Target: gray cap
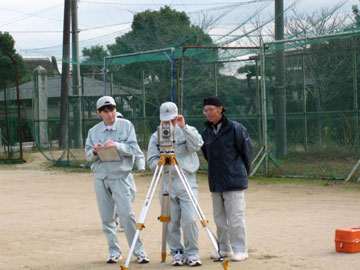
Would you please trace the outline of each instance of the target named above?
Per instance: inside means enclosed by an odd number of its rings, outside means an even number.
[[[168,121],[174,119],[175,116],[178,115],[178,109],[175,103],[171,102],[164,102],[160,107],[160,120],[163,121]]]
[[[119,118],[123,118],[123,116],[120,112],[116,112],[116,117]]]
[[[107,105],[111,105],[116,106],[115,100],[110,96],[104,96],[100,98],[97,101],[97,110],[98,110],[102,107]]]

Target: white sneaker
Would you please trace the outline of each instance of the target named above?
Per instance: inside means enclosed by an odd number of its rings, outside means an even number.
[[[106,262],[109,263],[117,263],[119,259],[120,260],[122,258],[121,253],[119,254],[111,254],[108,258]]]
[[[210,255],[211,260],[212,259],[220,259],[220,256],[221,255],[223,257],[229,257],[233,255],[233,253],[232,252],[228,252],[220,251],[220,254],[219,256],[219,252],[217,251],[216,251],[214,252]]]
[[[148,258],[146,253],[144,251],[140,253],[137,257],[137,262],[140,264],[148,263],[150,262],[149,258]]]
[[[172,266],[180,266],[184,265],[185,260],[184,256],[181,251],[177,251],[172,255],[173,257]]]
[[[186,263],[190,266],[200,266],[201,264],[201,262],[198,256],[196,255],[192,255],[186,258]]]
[[[231,258],[232,261],[240,261],[244,260],[248,258],[248,253],[235,253]]]

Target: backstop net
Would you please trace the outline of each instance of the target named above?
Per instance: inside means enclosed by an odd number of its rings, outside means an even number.
[[[330,19],[319,32],[308,32],[323,21],[308,20],[308,26],[301,30],[297,24],[301,18],[288,19],[284,41],[274,42],[271,34],[266,34],[265,27],[274,22],[275,16],[264,16],[255,23],[253,19],[268,11],[270,1],[248,1],[252,8],[237,18],[232,12],[241,9],[244,5],[227,5],[218,10],[214,9],[190,14],[191,19],[205,14],[207,18],[212,18],[209,23],[197,23],[190,34],[184,34],[180,28],[172,29],[180,38],[168,42],[162,41],[161,45],[142,44],[145,49],[132,49],[130,53],[115,55],[97,61],[81,61],[81,78],[76,86],[70,74],[70,89],[68,98],[66,144],[60,147],[60,114],[60,75],[46,74],[41,68],[32,72],[32,80],[20,86],[21,125],[24,136],[24,148],[38,148],[49,160],[61,165],[83,167],[88,165],[85,159],[84,145],[89,128],[101,121],[96,112],[96,100],[103,95],[113,96],[121,113],[134,124],[140,148],[146,152],[149,139],[159,123],[159,108],[162,102],[174,100],[187,123],[202,131],[206,118],[203,112],[203,99],[211,95],[219,96],[226,110],[225,116],[244,125],[250,133],[258,159],[254,161],[253,169],[260,174],[288,176],[345,179],[356,179],[359,175],[355,166],[359,158],[359,99],[358,95],[359,79],[359,37],[358,22],[347,19],[335,24]],[[5,99],[3,90],[0,95],[1,108],[9,108],[8,115],[1,109],[1,135],[16,153],[17,133],[15,108],[15,88],[7,88]],[[233,21],[233,27],[215,35],[210,34],[217,24]],[[128,48],[137,42],[129,35],[122,40]],[[202,170],[207,170],[207,164],[199,152]],[[323,16],[333,16],[338,6]],[[285,8],[286,15],[293,8],[292,4]],[[335,29],[329,29],[329,25],[335,25]],[[73,90],[78,87],[78,96]]]

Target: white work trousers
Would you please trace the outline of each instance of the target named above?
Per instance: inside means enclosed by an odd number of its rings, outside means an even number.
[[[115,220],[115,211],[122,222],[129,247],[131,246],[136,230],[136,222],[131,203],[131,192],[129,186],[126,184],[124,179],[98,179],[94,178],[94,184],[98,207],[102,223],[103,231],[107,239],[109,251],[110,254],[117,254],[121,252],[118,242],[117,233],[117,228]],[[133,254],[137,256],[144,250],[143,246],[139,238],[135,246]]]
[[[247,237],[245,221],[245,192],[243,191],[217,192],[212,192],[213,210],[213,214],[217,229],[217,235],[220,247],[220,251],[224,252],[247,253]]]

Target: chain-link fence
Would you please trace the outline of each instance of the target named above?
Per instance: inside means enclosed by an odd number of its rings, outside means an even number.
[[[259,173],[275,175],[332,178],[346,178],[354,167],[359,157],[359,110],[358,106],[359,68],[359,41],[356,32],[308,39],[289,40],[281,43],[266,43],[261,48],[178,48],[172,56],[171,49],[150,53],[140,53],[110,60],[105,64],[106,76],[94,72],[90,75],[83,72],[81,79],[81,97],[75,97],[70,90],[68,113],[68,138],[66,149],[59,149],[60,123],[60,76],[53,75],[49,76],[40,72],[34,72],[32,81],[20,86],[21,116],[25,147],[37,147],[49,160],[71,166],[84,166],[86,162],[83,147],[78,147],[74,142],[79,128],[74,129],[74,111],[79,101],[81,106],[81,136],[84,144],[88,129],[101,120],[97,115],[95,105],[98,98],[105,94],[115,97],[118,110],[134,124],[140,146],[146,152],[148,140],[159,123],[159,107],[162,102],[174,100],[188,123],[201,131],[207,118],[202,114],[204,98],[211,95],[219,96],[223,101],[226,116],[243,124],[249,131],[259,157],[252,166]],[[16,152],[18,140],[16,109],[16,88],[0,93],[2,149],[6,152]],[[279,84],[276,60],[277,52],[283,52],[284,76],[283,85]],[[276,103],[283,88],[283,108]],[[202,160],[201,168],[207,170],[207,165],[199,153]],[[285,126],[276,125],[285,116]],[[278,140],[278,136],[284,136],[285,140]],[[353,179],[359,174],[354,171]],[[283,109],[285,114],[279,115]],[[279,146],[283,152],[279,154]]]

